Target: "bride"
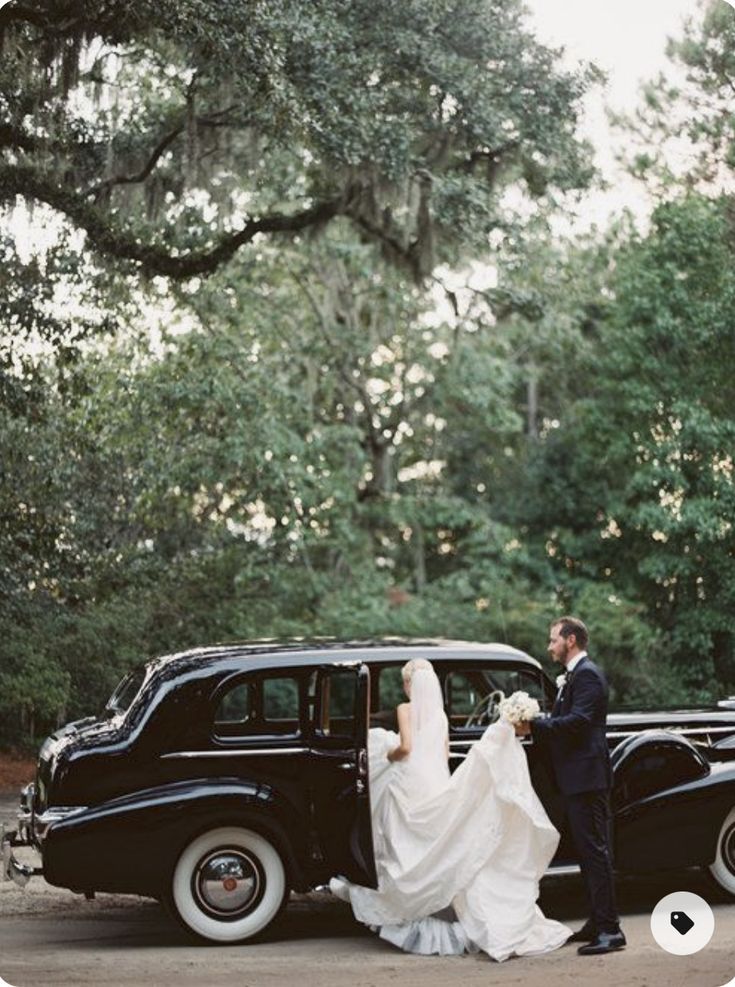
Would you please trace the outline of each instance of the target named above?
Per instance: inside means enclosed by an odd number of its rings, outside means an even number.
[[[438,679],[429,661],[415,658],[403,667],[404,688],[409,701],[397,707],[399,734],[381,729],[370,730],[369,753],[372,823],[378,882],[377,891],[333,878],[330,890],[350,903],[357,919],[378,931],[381,937],[407,951],[425,954],[452,954],[482,950],[495,960],[550,951],[564,944],[572,930],[545,917],[537,905],[539,882],[554,854],[559,838],[531,784],[525,755],[510,723],[500,720],[489,727],[452,776],[448,768],[448,726]]]

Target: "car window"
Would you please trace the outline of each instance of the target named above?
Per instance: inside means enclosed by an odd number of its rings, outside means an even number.
[[[297,681],[291,678],[262,679],[263,697],[263,717],[265,721],[284,720],[292,720],[298,723],[299,713],[299,694]]]
[[[339,671],[332,673],[329,677],[329,712],[330,718],[353,718],[354,714],[357,685],[357,678],[353,670]]]
[[[296,678],[288,676],[253,675],[234,684],[223,693],[219,699],[214,719],[214,735],[222,737],[296,735],[300,732],[300,701],[299,682]]]
[[[123,713],[127,711],[138,694],[145,680],[145,668],[140,668],[132,671],[127,674],[115,689],[105,708],[118,713]]]
[[[217,723],[245,723],[250,718],[253,709],[252,694],[253,688],[252,684],[243,683],[225,693],[220,702],[216,717]]]
[[[400,704],[406,701],[406,695],[404,690],[402,672],[402,665],[381,667],[378,680],[379,698],[379,709],[392,711]]]
[[[445,700],[451,727],[458,729],[473,729],[486,726],[498,718],[497,704],[503,696],[507,697],[517,691],[523,691],[536,700],[544,707],[544,692],[541,676],[526,668],[482,668],[478,667],[449,672],[445,681]]]
[[[355,730],[355,709],[357,685],[357,677],[353,669],[335,669],[321,673],[317,690],[319,694],[316,712],[317,719],[316,728],[317,732],[324,737],[353,737]]]
[[[403,687],[402,670],[404,662],[394,665],[372,665],[371,670],[370,726],[397,731],[396,707],[407,700]]]

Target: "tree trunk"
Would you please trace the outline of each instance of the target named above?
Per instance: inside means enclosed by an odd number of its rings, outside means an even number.
[[[529,375],[527,383],[527,433],[529,437],[534,440],[538,439],[538,372],[536,367],[532,364],[529,368]]]
[[[413,525],[412,538],[414,549],[414,565],[416,589],[417,593],[422,593],[425,589],[427,580],[426,573],[425,544],[423,528],[419,522]]]
[[[727,631],[715,631],[712,636],[712,655],[717,687],[731,689],[735,682],[735,655],[733,651],[733,641],[732,634]]]
[[[371,440],[370,445],[373,475],[372,486],[378,495],[390,495],[393,491],[393,477],[392,448],[388,440],[378,442]]]

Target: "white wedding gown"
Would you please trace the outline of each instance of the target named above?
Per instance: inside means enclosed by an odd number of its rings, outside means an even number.
[[[442,955],[482,950],[499,962],[513,955],[536,955],[562,946],[572,931],[557,921],[546,919],[536,903],[540,880],[556,850],[559,838],[532,786],[525,754],[510,724],[502,720],[490,726],[453,775],[449,774],[446,757],[446,719],[441,711],[443,727],[435,730],[427,749],[417,750],[415,733],[413,751],[404,761],[388,762],[386,754],[398,745],[399,735],[382,729],[370,729],[368,750],[373,836],[379,885],[376,891],[336,878],[330,884],[332,892],[350,903],[357,919],[380,932],[381,937],[409,952]]]

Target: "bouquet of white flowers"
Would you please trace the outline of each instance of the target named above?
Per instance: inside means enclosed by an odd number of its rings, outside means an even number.
[[[532,698],[524,691],[516,691],[510,696],[502,700],[498,706],[501,717],[513,725],[534,719],[540,715],[540,707],[538,701]]]

